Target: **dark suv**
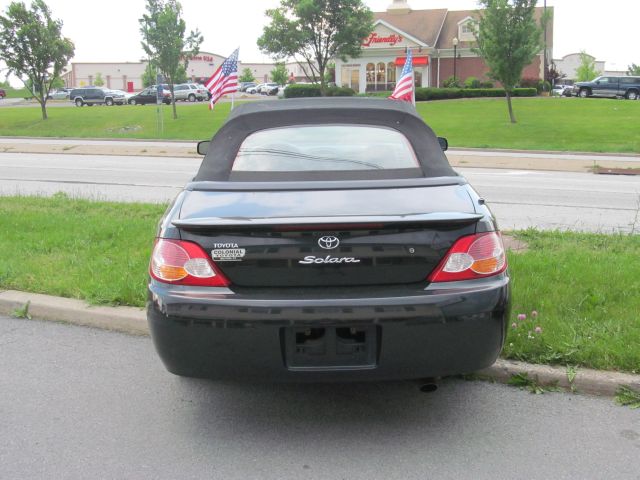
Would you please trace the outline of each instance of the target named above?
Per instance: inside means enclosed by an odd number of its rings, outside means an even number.
[[[116,104],[121,105],[126,104],[126,99],[124,95],[114,92],[110,90],[98,87],[86,87],[73,89],[70,93],[69,98],[76,106],[81,107],[85,105],[91,106],[95,104],[103,104],[109,106]]]
[[[640,77],[636,76],[623,76],[619,77],[609,76],[600,76],[590,82],[577,82],[573,88],[573,95],[584,98],[592,96],[603,97],[623,97],[632,100],[638,99],[640,95]]]

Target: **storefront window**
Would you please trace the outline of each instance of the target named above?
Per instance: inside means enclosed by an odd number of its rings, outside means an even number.
[[[344,87],[349,87],[350,85],[350,80],[351,76],[349,70],[343,67],[341,70],[341,86]]]
[[[417,87],[421,87],[422,85],[422,70],[420,69],[414,69],[414,74],[415,86]]]
[[[385,63],[381,62],[377,64],[376,86],[376,90],[382,90],[386,88],[386,67]]]
[[[368,91],[375,90],[375,83],[376,78],[375,71],[375,65],[372,63],[368,63],[366,67],[366,90]]]
[[[387,81],[386,90],[392,90],[395,88],[396,78],[396,66],[394,62],[389,62],[387,65]]]

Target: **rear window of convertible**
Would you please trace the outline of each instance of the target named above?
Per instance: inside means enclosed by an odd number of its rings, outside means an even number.
[[[233,172],[300,172],[323,171],[347,171],[362,170],[369,171],[399,169],[420,169],[418,161],[411,145],[403,134],[393,129],[376,126],[360,125],[307,125],[301,126],[282,127],[257,131],[247,137],[238,151],[232,167]]]

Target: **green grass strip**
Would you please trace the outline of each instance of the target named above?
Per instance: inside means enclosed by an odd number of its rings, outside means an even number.
[[[617,100],[592,98],[588,99],[550,97],[546,98],[514,98],[514,108],[519,123],[509,123],[505,99],[488,98],[421,102],[417,104],[418,112],[437,134],[448,138],[451,148],[461,147],[626,153],[640,153],[640,129],[637,122],[640,117],[640,101]],[[177,104],[179,119],[171,119],[171,108],[163,105],[164,131],[158,132],[156,106],[70,107],[52,107],[48,109],[49,120],[41,121],[39,108],[3,108],[0,117],[0,136],[21,136],[198,140],[209,139],[220,127],[230,112],[230,103],[221,103],[211,112],[205,102],[194,105]]]
[[[640,255],[640,236],[529,231],[513,233],[528,244],[528,251],[509,255],[513,292],[513,311],[503,357],[537,363],[563,364],[640,373],[640,276],[638,266]],[[144,306],[146,295],[147,267],[158,221],[166,207],[162,205],[117,203],[70,199],[60,193],[52,198],[30,197],[0,197],[0,288],[20,290],[83,299],[95,304]]]

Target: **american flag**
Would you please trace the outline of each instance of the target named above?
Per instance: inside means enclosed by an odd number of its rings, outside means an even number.
[[[411,49],[409,49],[407,55],[405,63],[399,79],[393,92],[389,98],[397,100],[406,101],[414,103],[414,85],[412,61],[412,54]]]
[[[209,109],[212,109],[219,98],[226,94],[236,92],[238,89],[238,70],[237,65],[238,61],[239,47],[227,58],[207,81],[204,86],[211,92],[212,96],[210,100]]]

